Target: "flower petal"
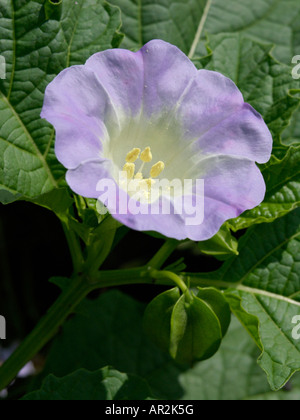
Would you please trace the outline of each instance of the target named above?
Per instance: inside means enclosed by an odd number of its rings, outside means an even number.
[[[172,109],[183,93],[193,77],[197,76],[197,70],[193,63],[176,47],[166,42],[159,40],[154,40],[149,42],[139,51],[135,53],[125,50],[120,49],[103,51],[92,56],[86,63],[86,67],[93,70],[99,81],[108,93],[114,103],[125,111],[129,117],[128,109],[131,111],[131,116],[135,116],[142,111],[149,118],[152,114],[161,115],[161,112]]]
[[[72,190],[76,193],[85,197],[90,198],[98,198],[99,194],[97,190],[97,185],[101,179],[112,179],[111,175],[113,168],[112,162],[108,160],[95,159],[84,162],[74,169],[68,170],[66,177],[67,182]]]
[[[218,155],[223,154],[234,156],[241,156],[260,163],[266,163],[270,158],[273,142],[271,134],[268,128],[260,115],[248,104],[244,104],[241,108],[205,133],[200,138],[195,144],[196,148],[199,153]]]
[[[180,105],[176,111],[176,118],[180,119],[185,130],[185,135],[187,139],[197,139],[212,128],[219,124],[231,115],[240,109],[244,104],[243,96],[233,81],[219,73],[205,70],[199,70],[196,77],[192,80],[181,100]]]
[[[94,159],[99,157],[104,141],[108,141],[108,129],[111,136],[119,126],[119,124],[115,110],[107,94],[99,83],[93,72],[83,66],[73,66],[60,73],[48,86],[46,90],[44,104],[41,117],[46,119],[56,128],[56,140],[55,149],[57,157],[62,164],[68,168],[76,168],[83,160],[90,159]]]

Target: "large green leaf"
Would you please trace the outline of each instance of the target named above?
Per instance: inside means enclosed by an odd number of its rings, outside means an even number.
[[[206,4],[206,0],[180,0],[175,2],[171,0],[159,0],[154,2],[150,0],[112,0],[111,3],[120,7],[122,11],[122,31],[126,35],[122,46],[131,49],[137,49],[152,39],[162,39],[176,45],[187,54],[190,50],[193,41]]]
[[[40,113],[43,101],[44,91],[48,83],[62,70],[70,65],[82,64],[92,53],[119,45],[121,38],[117,31],[120,26],[120,15],[119,10],[100,0],[65,0],[59,5],[43,0],[2,0],[0,7],[0,54],[6,59],[6,80],[0,80],[0,201],[9,202],[22,196],[32,198],[56,188],[64,174],[64,170],[55,158],[53,147],[54,141],[54,129],[45,121],[40,119]],[[47,4],[47,13],[43,5]]]
[[[293,338],[293,330],[295,326],[292,322],[293,318],[300,313],[300,305],[298,301],[300,290],[300,208],[271,224],[263,224],[249,230],[240,243],[240,256],[230,260],[214,275],[215,279],[219,284],[226,283],[233,288],[227,293],[233,312],[237,315],[263,352],[258,362],[266,372],[273,389],[278,389],[282,387],[295,371],[300,370],[300,340]]]
[[[209,0],[210,5],[208,14],[203,27],[202,36],[202,40],[205,32],[216,34],[223,32],[241,32],[257,41],[262,42],[271,43],[275,45],[274,52],[274,56],[287,64],[291,62],[291,58],[297,53],[297,48],[299,45],[299,40],[300,32],[298,23],[300,18],[300,5],[299,0]],[[202,52],[202,46],[200,42],[196,49],[196,54]]]
[[[105,400],[141,400],[148,399],[151,394],[149,387],[145,381],[135,376],[125,374],[110,368],[104,368],[95,372],[91,372],[81,369],[63,378],[57,378],[52,375],[48,376],[43,384],[42,388],[38,391],[33,392],[24,397],[23,400],[66,400],[70,401]]]
[[[124,46],[137,48],[153,38],[160,38],[175,44],[185,52],[198,57],[205,55],[205,33],[218,34],[224,32],[242,33],[258,41],[276,45],[274,49],[274,56],[287,64],[291,63],[291,58],[296,54],[300,39],[299,21],[300,17],[300,4],[298,0],[197,0],[182,0],[174,2],[170,0],[157,0],[153,3],[149,0],[112,0],[112,3],[117,5],[122,9],[123,31],[126,35]]]
[[[80,312],[67,322],[63,329],[63,333],[56,338],[47,360],[44,376],[51,374],[61,377],[68,375],[81,367],[95,372],[101,367],[109,365],[113,366],[120,371],[126,371],[144,378],[149,384],[155,397],[164,399],[227,400],[239,400],[258,396],[263,399],[265,395],[269,398],[278,399],[292,399],[296,395],[300,396],[300,388],[293,388],[292,393],[284,391],[277,393],[271,392],[265,375],[256,362],[259,352],[256,346],[238,321],[234,319],[219,351],[213,358],[205,362],[197,363],[190,369],[181,368],[149,341],[143,330],[142,321],[144,306],[131,298],[115,290],[101,295],[97,300],[87,301],[80,307]]]

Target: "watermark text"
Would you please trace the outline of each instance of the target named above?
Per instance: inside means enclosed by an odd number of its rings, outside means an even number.
[[[296,315],[298,316],[294,316],[292,320],[292,324],[297,325],[293,328],[292,332],[292,336],[294,340],[300,340],[300,315]]]
[[[0,55],[0,79],[6,79],[6,62],[5,57]]]
[[[188,179],[184,180],[176,179],[170,181],[166,179],[141,179],[132,179],[128,180],[124,175],[120,175],[118,184],[111,179],[101,179],[97,185],[98,197],[98,212],[103,215],[109,211],[112,215],[136,215],[140,214],[145,215],[183,215],[186,225],[191,226],[202,225],[204,218],[204,180],[200,179],[194,180]]]
[[[292,60],[292,64],[296,64],[296,65],[292,70],[292,75],[293,79],[298,80],[300,79],[300,55],[295,55]]]
[[[5,317],[4,317],[0,315],[0,338],[1,340],[5,340],[6,338],[6,321]]]

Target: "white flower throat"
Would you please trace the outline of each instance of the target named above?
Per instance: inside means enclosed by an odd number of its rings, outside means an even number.
[[[143,174],[144,168],[146,164],[152,162],[152,153],[150,147],[146,147],[141,153],[141,149],[137,148],[132,149],[126,156],[126,162],[123,168],[123,172],[124,176],[123,187],[124,187],[126,183],[126,188],[129,194],[132,195],[132,193],[139,193],[141,201],[145,201],[150,202],[151,190],[156,181],[155,180],[163,171],[165,167],[165,162],[159,161],[152,166],[149,172],[149,178],[144,178]],[[136,163],[139,159],[142,162],[137,171],[136,168]]]

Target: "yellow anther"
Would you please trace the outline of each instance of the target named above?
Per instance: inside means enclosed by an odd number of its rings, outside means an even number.
[[[138,172],[135,176],[134,178],[138,180],[142,180],[143,178],[143,174],[140,172]]]
[[[150,179],[145,179],[141,181],[142,188],[150,190],[152,187],[152,186],[155,182],[155,180],[148,178]]]
[[[127,176],[127,179],[132,179],[134,175],[135,171],[135,164],[133,163],[126,163],[123,168],[123,172],[126,172]]]
[[[156,178],[157,177],[161,174],[165,167],[165,166],[164,162],[160,161],[153,165],[150,171],[150,175],[152,178]]]
[[[152,155],[150,147],[146,147],[144,151],[141,154],[140,159],[144,162],[151,162],[152,158]]]
[[[134,163],[138,158],[140,154],[141,150],[142,149],[136,148],[132,149],[127,155],[126,158],[126,162],[130,163]]]

